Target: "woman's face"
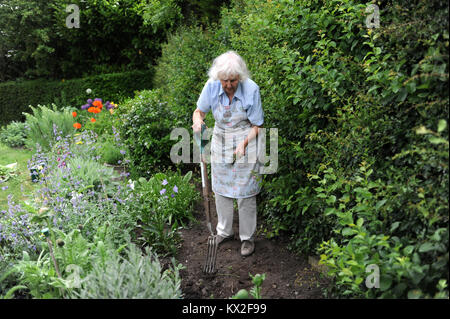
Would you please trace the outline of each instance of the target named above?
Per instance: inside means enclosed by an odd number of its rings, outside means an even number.
[[[236,92],[239,82],[239,76],[237,75],[233,76],[231,76],[220,80],[221,84],[223,89],[227,95],[234,95],[235,91]]]

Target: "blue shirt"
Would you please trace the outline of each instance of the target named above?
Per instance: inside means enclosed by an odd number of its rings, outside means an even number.
[[[203,89],[197,102],[197,108],[204,113],[212,111],[214,115],[216,110],[220,105],[227,106],[238,101],[247,114],[247,118],[252,125],[261,126],[264,122],[264,115],[262,107],[259,87],[251,78],[239,83],[231,104],[228,97],[224,91],[219,80],[214,81],[208,80]]]

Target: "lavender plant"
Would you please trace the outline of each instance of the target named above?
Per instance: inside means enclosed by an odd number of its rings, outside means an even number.
[[[36,252],[37,235],[39,235],[39,230],[31,221],[32,215],[23,206],[13,202],[11,194],[8,197],[8,210],[0,210],[0,264],[2,269],[6,269],[6,266],[11,264],[15,260],[22,255],[22,251],[30,251],[30,253]]]
[[[82,282],[80,291],[75,291],[71,294],[73,298],[91,299],[91,298],[100,299],[112,298],[117,299],[176,299],[181,298],[181,279],[178,273],[182,266],[175,264],[168,269],[163,271],[157,256],[147,246],[145,250],[145,255],[142,255],[141,250],[131,243],[127,248],[125,256],[121,256],[116,249],[108,248],[105,260],[101,258],[96,258],[93,263],[93,269]]]

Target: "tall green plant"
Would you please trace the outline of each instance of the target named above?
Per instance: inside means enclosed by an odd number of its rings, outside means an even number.
[[[33,113],[24,113],[26,120],[26,124],[28,128],[26,145],[31,148],[36,149],[36,144],[39,144],[42,150],[47,151],[51,149],[52,145],[62,138],[72,134],[76,131],[73,126],[73,117],[70,109],[66,108],[62,111],[58,110],[56,105],[52,103],[51,107],[39,105],[35,107],[30,106]]]

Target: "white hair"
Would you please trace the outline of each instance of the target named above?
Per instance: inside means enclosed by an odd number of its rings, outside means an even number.
[[[208,72],[209,80],[214,80],[226,79],[238,75],[239,77],[239,81],[242,82],[249,78],[250,74],[248,70],[245,62],[240,55],[233,51],[227,51],[214,59],[213,63],[211,67]]]

